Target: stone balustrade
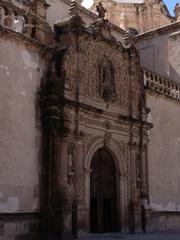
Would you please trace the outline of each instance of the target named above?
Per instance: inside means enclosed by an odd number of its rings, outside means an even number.
[[[2,27],[10,29],[16,32],[22,33],[28,35],[29,37],[33,37],[33,31],[35,20],[36,17],[33,14],[29,12],[28,13],[23,9],[17,7],[5,1],[0,0],[0,24]]]
[[[52,40],[52,31],[49,25],[47,24],[46,19],[46,9],[50,6],[43,1],[31,1],[28,6],[25,7],[22,3],[20,7],[6,0],[0,0],[0,27],[6,29],[11,30],[15,32],[20,33],[29,38],[33,38],[41,42],[42,43],[49,44]]]
[[[143,68],[142,70],[144,78],[144,85],[145,87],[170,97],[176,100],[180,101],[180,84],[178,84],[175,82],[169,79],[156,74],[153,72]]]

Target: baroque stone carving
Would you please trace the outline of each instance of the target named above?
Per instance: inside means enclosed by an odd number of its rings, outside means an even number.
[[[127,108],[129,101],[129,75],[128,58],[123,59],[125,54],[118,50],[116,47],[108,46],[108,44],[90,39],[84,39],[84,37],[80,37],[79,41],[78,66],[78,71],[79,93],[87,98],[100,102],[104,102],[105,100],[101,97],[104,91],[104,98],[107,99],[113,99],[112,104],[119,106],[119,105],[123,108]],[[63,63],[63,67],[66,73],[66,77],[65,81],[68,83],[70,92],[74,95],[75,91],[75,83],[74,79],[76,79],[76,56],[74,47],[70,47],[64,59]],[[103,67],[101,71],[100,71],[98,66],[102,66],[103,59],[108,59],[113,65],[113,75],[112,72],[112,68],[109,63],[106,62],[109,68],[104,68],[104,79],[103,76]],[[104,80],[104,84],[101,90],[101,94],[99,94],[100,72],[101,74],[101,80],[105,79]],[[109,97],[105,97],[105,91]],[[117,94],[115,98],[115,89]],[[110,80],[108,84],[108,79]],[[114,78],[114,83],[112,81]],[[110,87],[110,90],[107,89]]]

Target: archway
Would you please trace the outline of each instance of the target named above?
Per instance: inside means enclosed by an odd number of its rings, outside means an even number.
[[[107,150],[103,148],[99,148],[94,154],[92,158],[91,164],[90,185],[90,232],[115,232],[117,229],[117,195],[116,190],[117,192],[116,179],[116,169],[114,161],[112,156]]]

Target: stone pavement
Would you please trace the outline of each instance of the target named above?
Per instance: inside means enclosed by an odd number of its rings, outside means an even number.
[[[179,233],[171,232],[167,232],[165,233],[155,233],[149,234],[151,233],[145,234],[131,234],[125,235],[118,233],[96,234],[90,234],[82,236],[78,236],[80,237],[76,240],[180,240],[180,231]],[[25,234],[25,236],[9,237],[0,237],[0,240],[60,240],[60,238],[58,237],[48,237],[50,238],[44,237],[38,237],[34,235],[27,237]],[[67,238],[66,238],[66,240],[71,240]]]
[[[180,232],[178,233],[170,232],[166,232],[164,233],[156,233],[138,234],[124,235],[116,233],[117,234],[93,234],[86,236],[77,238],[80,240],[116,240],[180,240]]]

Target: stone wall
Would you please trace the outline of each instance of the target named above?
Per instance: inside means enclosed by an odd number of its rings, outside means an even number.
[[[180,67],[177,60],[180,53],[180,33],[179,35],[180,23],[178,22],[171,25],[146,33],[142,34],[138,36],[138,41],[136,46],[138,49],[140,56],[141,66],[153,71],[158,74],[173,80],[180,83]]]
[[[151,113],[149,115],[149,121],[153,122],[153,127],[150,131],[150,138],[148,154],[148,164],[149,186],[150,205],[152,213],[151,217],[148,221],[148,231],[161,230],[170,230],[179,228],[180,216],[180,198],[179,194],[180,188],[180,177],[179,173],[180,169],[179,159],[180,153],[179,147],[180,141],[180,129],[178,120],[180,116],[180,106],[178,101],[172,100],[167,97],[148,90],[147,95],[147,106],[151,109]]]
[[[179,62],[180,50],[180,31],[176,31],[168,36],[168,50],[169,68],[169,74],[171,78],[178,82],[180,82],[180,66]]]
[[[36,103],[37,90],[40,82],[42,72],[40,60],[37,49],[29,45],[26,45],[22,40],[7,38],[6,34],[1,36],[0,45],[0,53],[1,57],[0,62],[0,103],[1,101],[0,110],[0,153],[0,163],[1,167],[0,174],[0,212],[4,217],[2,234],[8,235],[26,231],[29,229],[28,218],[23,215],[25,213],[29,214],[39,211],[39,192],[40,188],[39,184],[40,168],[40,127],[38,123],[38,119],[35,105]],[[13,219],[20,217],[21,221],[14,226]],[[21,215],[25,217],[25,222],[23,222]],[[11,224],[9,221],[11,218]]]
[[[48,9],[47,10],[47,20],[48,24],[52,27],[53,30],[54,25],[57,21],[61,21],[63,19],[68,17],[69,9],[70,6],[62,1],[61,2],[57,0],[49,0],[46,2],[50,5]]]

